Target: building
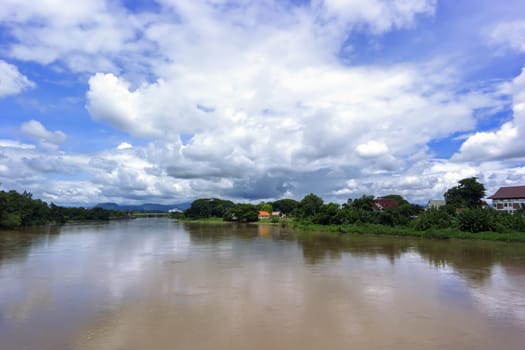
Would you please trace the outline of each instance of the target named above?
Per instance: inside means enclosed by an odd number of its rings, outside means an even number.
[[[267,211],[259,211],[258,214],[258,218],[261,219],[269,219],[270,217],[270,213]]]
[[[492,199],[493,207],[497,210],[502,211],[506,211],[512,213],[517,210],[525,206],[525,186],[513,186],[509,187],[500,187],[496,192],[496,193],[487,198]]]
[[[427,203],[425,210],[433,209],[437,209],[441,207],[446,205],[446,201],[444,200],[429,200]]]
[[[386,208],[396,208],[398,207],[398,203],[397,201],[393,199],[383,198],[377,198],[372,201],[371,208],[374,211],[382,211]]]

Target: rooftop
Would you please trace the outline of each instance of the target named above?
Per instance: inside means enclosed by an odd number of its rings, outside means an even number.
[[[508,199],[525,198],[525,186],[513,186],[509,187],[500,187],[496,192],[496,193],[489,197],[487,198],[494,199]]]

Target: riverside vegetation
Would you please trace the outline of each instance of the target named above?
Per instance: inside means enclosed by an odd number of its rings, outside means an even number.
[[[466,239],[478,239],[525,242],[525,208],[509,213],[490,209],[483,200],[486,193],[484,185],[478,182],[475,177],[459,180],[457,186],[450,188],[444,194],[446,205],[439,208],[425,209],[421,206],[410,203],[400,195],[393,194],[381,197],[395,201],[397,206],[392,208],[388,207],[378,212],[373,208],[374,196],[366,195],[356,199],[349,199],[342,205],[335,203],[324,203],[322,198],[312,193],[298,201],[291,199],[282,199],[272,202],[264,202],[257,204],[235,203],[231,201],[215,198],[203,198],[195,200],[185,212],[177,214],[179,218],[196,221],[258,222],[258,211],[279,211],[286,217],[260,220],[266,222],[279,223],[300,230],[303,235],[322,233],[327,236],[339,237],[351,233],[365,233],[423,237],[439,239],[455,238]]]
[[[335,203],[325,203],[322,198],[312,193],[297,201],[293,199],[284,199],[256,204],[239,203],[217,198],[203,198],[195,200],[184,213],[173,213],[173,218],[203,222],[258,222],[258,211],[279,211],[284,217],[274,217],[260,222],[284,225],[298,230],[305,234],[313,234],[322,232],[325,236],[341,236],[351,233],[366,233],[424,237],[442,239],[450,238],[498,240],[507,241],[525,241],[525,207],[512,213],[493,210],[482,201],[485,195],[485,187],[474,178],[467,178],[459,181],[458,185],[451,188],[444,194],[446,206],[425,210],[421,206],[410,203],[400,195],[393,194],[381,197],[395,202],[397,207],[387,207],[380,211],[373,210],[374,196],[367,195],[354,199],[349,199],[342,205]],[[129,213],[99,208],[69,208],[47,203],[38,199],[33,199],[31,193],[25,192],[21,194],[15,191],[0,191],[0,228],[6,229],[51,223],[62,223],[72,220],[106,220],[116,218],[129,218]]]
[[[0,191],[0,228],[5,229],[9,229],[46,224],[47,223],[63,223],[73,220],[106,220],[114,218],[126,218],[128,214],[124,212],[108,210],[96,207],[90,209],[57,206],[53,202],[49,205],[44,201],[32,198],[32,194],[28,192],[19,193],[13,190],[9,191]]]

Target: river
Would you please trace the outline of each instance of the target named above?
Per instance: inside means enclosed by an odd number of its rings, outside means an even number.
[[[523,349],[525,342],[525,245],[475,241],[437,241],[381,236],[357,235],[343,241],[315,238],[299,240],[281,227],[248,225],[210,225],[178,223],[166,218],[141,219],[100,223],[81,223],[15,232],[11,231],[0,232],[0,346],[1,350],[38,349],[94,349],[380,349]]]

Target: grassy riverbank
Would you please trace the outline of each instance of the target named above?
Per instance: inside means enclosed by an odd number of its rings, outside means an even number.
[[[503,233],[495,232],[481,232],[475,233],[465,232],[454,229],[431,229],[424,231],[419,231],[409,227],[394,227],[382,225],[376,225],[370,224],[366,225],[320,225],[294,222],[290,225],[298,235],[323,235],[341,238],[348,235],[357,234],[391,235],[396,236],[404,236],[425,238],[432,239],[454,239],[483,240],[513,242],[525,242],[525,233],[517,232],[507,232]]]
[[[205,223],[212,224],[234,224],[231,222],[229,222],[222,219],[223,218],[209,217],[211,218],[191,219],[187,218],[183,218],[177,219],[179,222],[188,223],[192,223],[207,224]]]
[[[358,234],[364,234],[413,237],[432,239],[444,239],[480,240],[511,242],[525,242],[525,233],[517,232],[483,232],[473,233],[465,232],[455,229],[432,229],[420,231],[410,227],[399,226],[395,227],[390,226],[373,224],[351,225],[321,225],[301,222],[290,219],[286,219],[276,223],[269,220],[262,220],[250,224],[261,225],[282,226],[292,229],[296,235],[300,237],[321,236],[328,238],[335,238],[339,239]],[[180,219],[179,221],[187,223],[212,224],[234,224],[219,218],[205,218],[203,219]]]

